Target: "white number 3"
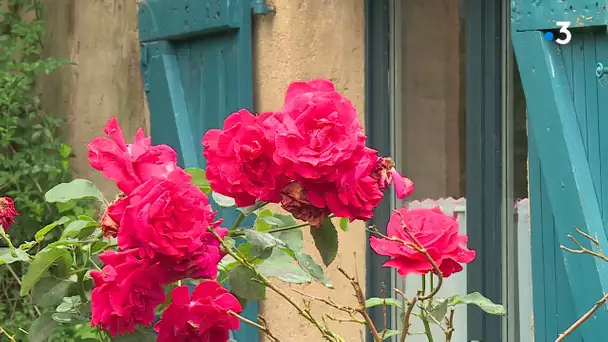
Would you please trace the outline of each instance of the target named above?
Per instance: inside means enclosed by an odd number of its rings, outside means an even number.
[[[567,44],[571,41],[572,37],[572,35],[568,28],[569,28],[571,22],[567,21],[559,21],[555,24],[560,27],[561,27],[559,32],[565,34],[567,38],[563,39],[560,38],[556,39],[556,43],[563,45]]]

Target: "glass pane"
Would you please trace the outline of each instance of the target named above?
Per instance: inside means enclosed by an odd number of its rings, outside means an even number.
[[[399,207],[428,207],[439,206],[448,214],[458,217],[461,222],[461,233],[466,232],[465,215],[466,211],[465,190],[466,171],[465,96],[466,79],[465,30],[464,10],[457,1],[431,0],[395,0],[393,34],[393,79],[394,85],[393,122],[394,156],[398,169],[414,181],[416,189],[413,195],[395,204]],[[438,296],[466,293],[466,271],[452,275],[445,281]],[[421,282],[421,276],[401,278],[395,273],[393,278],[396,287],[403,289],[409,297],[414,295]],[[466,310],[458,310],[455,321],[460,322],[453,336],[453,341],[466,341]],[[412,331],[425,331],[418,319],[413,319]],[[425,336],[410,336],[407,341],[427,341]],[[433,326],[435,336],[442,336],[441,329]]]
[[[508,88],[510,92],[507,96],[510,108],[507,112],[506,129],[507,134],[506,161],[507,168],[506,191],[506,206],[505,210],[508,218],[504,227],[506,239],[506,280],[504,284],[506,289],[508,317],[513,318],[508,321],[508,341],[531,341],[533,336],[532,329],[532,295],[531,256],[528,191],[528,147],[526,103],[518,68],[512,55],[511,84]]]
[[[457,1],[429,0],[411,0],[402,2],[401,7],[400,57],[398,61],[400,65],[398,80],[400,86],[396,88],[397,110],[395,114],[396,126],[395,139],[397,163],[402,171],[416,183],[416,190],[413,196],[407,200],[419,200],[429,198],[453,197],[457,198],[465,196],[465,91],[464,14]]]

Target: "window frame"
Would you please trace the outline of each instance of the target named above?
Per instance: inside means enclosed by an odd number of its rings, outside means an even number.
[[[505,241],[511,239],[504,236],[506,222],[504,181],[503,166],[506,161],[503,137],[506,126],[503,121],[507,111],[506,97],[508,80],[505,76],[506,65],[505,48],[511,44],[505,24],[508,20],[508,2],[499,0],[462,0],[466,14],[466,133],[466,158],[467,232],[469,236],[469,247],[477,250],[477,259],[468,266],[467,282],[468,292],[478,291],[495,302],[501,303],[507,298],[503,290],[507,272],[502,262],[511,258],[506,255]],[[391,0],[365,0],[365,120],[369,144],[383,155],[392,155],[394,135],[392,124],[392,93],[394,82],[391,67]],[[483,314],[477,307],[468,307],[467,329],[469,341],[502,341],[505,321],[500,317]],[[368,244],[366,252],[366,289],[368,297],[380,297],[383,284],[393,284],[391,269],[381,267],[386,258],[374,254]],[[393,196],[385,196],[369,223],[384,232],[394,203]],[[384,316],[381,307],[370,309],[370,315],[375,322],[383,322]],[[387,318],[390,323],[394,314],[389,312]],[[497,267],[502,277],[495,277]],[[368,330],[367,341],[372,340]]]

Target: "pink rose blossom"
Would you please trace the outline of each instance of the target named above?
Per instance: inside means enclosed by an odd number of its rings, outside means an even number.
[[[187,286],[181,286],[174,289],[171,296],[172,301],[164,312],[160,321],[155,324],[154,329],[158,334],[157,342],[191,342],[195,341],[214,342],[225,342],[229,340],[229,330],[239,330],[240,323],[239,319],[229,314],[229,310],[235,313],[242,313],[242,307],[236,298],[215,281],[205,281],[196,286],[191,296]]]
[[[316,79],[308,82],[294,82],[288,88],[283,108],[273,115],[273,120],[276,124],[276,150],[274,159],[283,169],[288,177],[295,181],[314,181],[318,183],[326,183],[336,181],[341,174],[351,169],[357,163],[356,153],[364,148],[365,136],[355,108],[350,101],[337,92],[334,86],[328,79]]]
[[[248,111],[243,109],[226,117],[222,130],[214,129],[207,131],[202,140],[204,148],[203,153],[207,160],[206,175],[213,191],[234,198],[237,206],[243,207],[253,205],[258,200],[277,203],[280,199],[279,190],[289,182],[273,159],[275,149],[273,128],[264,127],[261,122],[271,114],[255,116]]]
[[[452,274],[463,270],[462,264],[468,263],[474,260],[477,252],[466,248],[468,237],[459,233],[459,225],[456,218],[444,214],[439,208],[427,209],[414,209],[410,210],[402,208],[391,216],[387,229],[387,236],[394,237],[409,243],[414,243],[405,231],[401,219],[407,230],[419,241],[439,267],[443,277],[448,277]],[[401,277],[410,274],[424,274],[433,271],[433,266],[424,255],[411,247],[405,245],[399,241],[393,241],[381,238],[371,237],[370,242],[371,247],[376,253],[391,257],[383,266],[395,268]]]
[[[110,138],[102,137],[97,137],[88,144],[88,160],[93,168],[102,172],[105,177],[116,182],[119,189],[128,194],[138,186],[152,177],[157,177],[161,178],[176,171],[182,171],[177,166],[177,154],[172,148],[166,145],[159,145],[151,146],[151,137],[145,137],[142,128],[138,130],[133,144],[126,144],[124,136],[116,118],[111,118],[105,126],[104,131]]]
[[[127,333],[133,333],[136,325],[149,325],[155,320],[155,308],[165,301],[165,295],[161,284],[166,280],[165,272],[156,261],[149,259],[138,259],[137,254],[137,249],[123,252],[107,251],[98,256],[106,264],[101,271],[90,271],[94,282],[94,288],[91,295],[92,309],[92,315],[91,326],[99,326],[108,332],[113,337]]]
[[[156,259],[178,279],[186,277],[201,278],[214,278],[217,273],[217,264],[224,255],[220,250],[219,243],[207,228],[213,227],[218,235],[225,236],[228,229],[219,227],[220,221],[214,221],[215,214],[208,202],[207,196],[196,186],[188,181],[184,182],[178,174],[176,181],[170,176],[166,179],[153,178],[133,190],[130,195],[112,205],[125,209],[111,211],[112,219],[119,223],[118,236],[118,246],[123,250],[139,248],[142,257]]]

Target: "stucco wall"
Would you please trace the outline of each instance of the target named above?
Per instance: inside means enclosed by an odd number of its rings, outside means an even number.
[[[254,47],[256,91],[255,103],[257,111],[266,111],[281,107],[286,86],[292,81],[323,77],[331,79],[340,91],[351,100],[359,111],[362,121],[364,104],[364,11],[363,0],[273,0],[276,14],[254,19]],[[330,296],[338,303],[357,305],[350,284],[336,269],[339,265],[352,275],[356,272],[363,283],[365,276],[365,233],[363,223],[352,224],[350,232],[340,232],[340,253],[327,272],[336,289],[330,290],[319,284],[281,287],[296,297],[300,296],[289,288],[296,288],[307,293],[322,297]],[[320,334],[301,318],[293,308],[276,296],[272,295],[263,304],[262,310],[279,338],[289,342],[322,341]],[[329,323],[348,342],[363,341],[361,327],[352,323]],[[318,256],[309,234],[305,231],[306,247],[313,256]],[[319,313],[324,304],[313,303],[313,313]],[[345,315],[332,312],[337,318]],[[356,261],[353,255],[356,251]]]
[[[46,6],[45,16],[48,33],[45,45],[46,54],[70,59],[73,64],[42,80],[43,102],[50,112],[68,116],[69,123],[66,131],[75,154],[73,168],[77,176],[90,179],[102,186],[102,190],[110,195],[116,190],[112,184],[104,180],[100,173],[91,169],[86,159],[86,145],[95,136],[101,134],[103,126],[110,117],[117,116],[127,136],[132,138],[138,126],[148,127],[149,117],[139,71],[139,43],[137,39],[137,16],[135,0],[107,0],[99,1],[67,0],[45,0]],[[353,101],[363,120],[364,92],[364,65],[363,0],[274,0],[276,14],[254,18],[255,101],[256,111],[272,110],[281,106],[286,87],[292,81],[323,77],[331,79],[343,93]],[[352,224],[349,233],[340,232],[340,253],[327,272],[336,289],[329,290],[318,284],[298,286],[300,290],[319,297],[330,296],[338,303],[356,305],[350,285],[335,267],[341,266],[353,275],[357,273],[363,285],[365,277],[365,239],[364,224]],[[320,335],[291,308],[273,294],[261,307],[274,332],[285,342],[320,341]],[[331,324],[346,341],[362,341],[362,329],[353,323]],[[320,261],[307,232],[306,249]],[[299,296],[286,285],[282,287],[295,297]],[[313,312],[320,313],[319,305],[313,303]]]
[[[136,1],[118,0],[88,1],[76,0],[44,0],[47,35],[44,46],[46,55],[68,59],[72,64],[43,79],[41,86],[43,93],[42,101],[49,112],[67,116],[68,122],[67,133],[75,155],[72,166],[76,176],[90,179],[100,186],[104,192],[111,193],[117,191],[112,183],[105,180],[101,174],[90,167],[87,160],[87,143],[94,137],[102,134],[103,127],[109,118],[116,116],[127,136],[131,139],[139,126],[148,127],[148,113],[139,70],[139,44],[137,34],[137,14]]]

